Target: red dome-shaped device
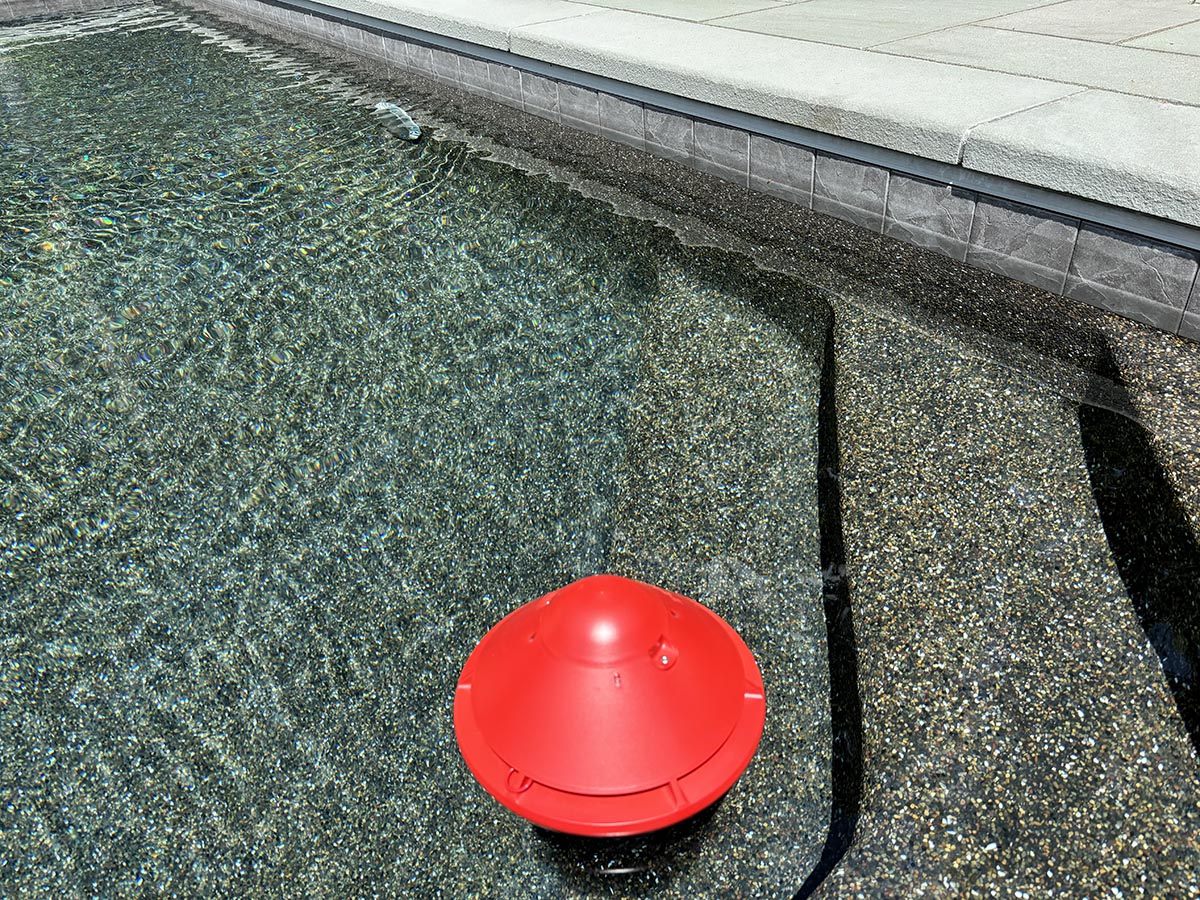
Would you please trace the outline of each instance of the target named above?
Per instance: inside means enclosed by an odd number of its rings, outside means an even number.
[[[725,793],[748,766],[761,737],[765,719],[764,685],[750,649],[723,619],[693,600],[638,581],[610,575],[596,575],[575,582],[513,611],[486,634],[467,660],[457,686],[454,709],[456,737],[464,759],[482,786],[507,808],[547,829],[587,836],[623,836],[663,828],[698,813]]]

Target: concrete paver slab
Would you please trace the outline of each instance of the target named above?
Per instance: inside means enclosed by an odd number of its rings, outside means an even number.
[[[1174,26],[1200,20],[1200,9],[1189,0],[1141,0],[1133,4],[1125,0],[1066,0],[1058,3],[989,20],[986,24],[993,27],[1106,42],[1118,42]]]
[[[514,53],[800,126],[949,163],[958,163],[962,137],[973,125],[1078,92],[1077,86],[745,32],[612,10],[577,20],[569,19],[513,29],[509,40]]]
[[[885,52],[1049,79],[1200,106],[1200,63],[1183,55],[1159,52],[1141,47],[1111,45],[1066,38],[967,25],[889,43],[874,48]]]
[[[1200,183],[1196,168],[1200,155],[1200,108],[1103,91],[1091,90],[976,127],[966,141],[963,163],[966,167],[1117,205],[1200,227]]]
[[[1200,20],[1189,24],[1168,29],[1126,41],[1124,45],[1192,55],[1200,55]]]
[[[520,25],[595,14],[602,11],[598,8],[562,0],[438,0],[437,4],[422,0],[338,0],[336,5],[340,8],[453,38],[497,49],[507,49],[508,34],[511,29]]]
[[[937,29],[1036,7],[1046,0],[965,0],[960,4],[923,0],[810,0],[806,2],[721,19],[717,24],[737,29],[860,48]]]
[[[756,11],[785,5],[789,0],[689,0],[685,3],[678,0],[578,0],[578,2],[600,7],[652,14],[672,18],[698,21]]]

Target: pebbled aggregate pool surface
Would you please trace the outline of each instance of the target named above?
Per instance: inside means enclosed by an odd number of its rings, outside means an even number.
[[[378,69],[172,5],[136,5],[0,29],[0,539],[0,895],[34,897],[1200,897],[1200,494],[1200,352],[1197,347],[593,138],[427,83],[381,79]],[[549,834],[508,815],[473,782],[455,748],[450,710],[458,671],[477,639],[507,611],[566,582],[602,570],[653,581],[707,603],[740,630],[764,671],[768,725],[754,763],[720,804],[688,823],[645,838],[601,842]],[[379,99],[405,103],[428,131],[419,144],[394,139],[369,114]]]

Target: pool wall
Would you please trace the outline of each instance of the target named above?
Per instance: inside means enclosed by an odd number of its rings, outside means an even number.
[[[1200,228],[914,155],[848,139],[523,56],[502,49],[307,0],[188,0],[189,4],[227,15],[247,25],[287,32],[378,63],[394,75],[418,74],[567,126],[594,133],[873,231],[1193,340],[1200,339]],[[51,8],[76,9],[92,0],[0,0],[7,17]]]

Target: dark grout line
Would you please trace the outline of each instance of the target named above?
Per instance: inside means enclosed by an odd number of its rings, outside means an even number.
[[[1139,39],[1159,34],[1183,27],[1195,24],[1200,21],[1200,16],[1199,18],[1144,32],[1124,39],[1116,46],[1124,46],[1125,42]],[[1154,48],[1129,48],[1132,49],[1146,49],[1155,52],[1172,52],[1170,51],[1154,51]],[[1192,55],[1190,54],[1180,54],[1183,55]]]

